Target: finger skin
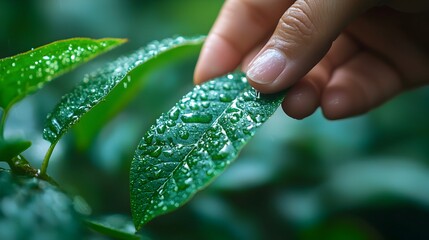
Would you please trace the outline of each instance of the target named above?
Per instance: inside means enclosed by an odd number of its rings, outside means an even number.
[[[418,12],[429,10],[429,5],[426,1],[416,0],[407,1],[399,0],[384,1],[378,0],[334,0],[330,1],[304,0],[227,0],[203,47],[194,75],[195,83],[199,83],[234,70],[241,64],[241,68],[246,72],[250,84],[263,93],[274,93],[290,87],[282,106],[286,114],[299,120],[310,115],[320,106],[327,119],[339,119],[364,113],[386,101],[402,91],[429,83],[429,48],[427,44],[429,37],[428,18],[427,13],[408,14],[395,11],[386,6],[403,11]],[[349,36],[354,44],[344,45],[338,44],[342,36]]]
[[[326,86],[329,82],[335,69],[358,53],[359,48],[353,40],[346,34],[341,34],[334,42],[331,48],[321,61],[307,74],[295,84],[291,88],[288,92],[282,104],[283,109],[286,114],[295,119],[302,119],[312,114],[320,105],[322,95]]]
[[[228,0],[224,5],[213,27],[210,32],[202,49],[194,73],[194,83],[199,84],[213,78],[235,70],[242,61],[244,57],[271,34],[274,30],[278,20],[287,8],[292,4],[293,0]]]
[[[339,119],[364,113],[371,109],[376,107],[386,100],[391,98],[404,89],[400,78],[394,69],[384,61],[373,54],[363,51],[334,71],[332,78],[327,85],[324,91],[321,103],[323,112],[326,118],[331,119]]]
[[[267,93],[277,92],[290,86],[300,79],[315,66],[328,51],[332,43],[338,36],[346,25],[363,12],[378,2],[373,0],[325,1],[297,0],[287,10],[280,20],[274,33],[268,42],[252,62],[249,67],[247,74],[251,84],[257,89],[262,92]],[[266,52],[277,52],[281,54],[272,54],[272,58],[266,56]],[[274,71],[263,71],[268,68]],[[265,58],[262,62],[260,58]],[[283,71],[278,71],[281,67]],[[284,59],[280,59],[282,55]]]

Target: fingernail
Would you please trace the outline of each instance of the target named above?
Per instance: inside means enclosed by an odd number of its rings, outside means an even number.
[[[247,72],[247,76],[253,81],[260,84],[267,84],[272,82],[277,79],[277,78],[281,73],[284,69],[286,65],[286,59],[285,55],[281,52],[277,50],[273,49],[268,49],[254,59],[250,64]]]

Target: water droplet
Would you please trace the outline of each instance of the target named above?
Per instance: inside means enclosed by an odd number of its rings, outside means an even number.
[[[196,92],[193,92],[190,97],[192,99],[197,100],[198,95],[197,94]]]
[[[243,133],[247,135],[251,135],[252,134],[252,130],[256,127],[254,124],[250,124],[250,125],[243,129]]]
[[[212,159],[215,160],[223,160],[229,156],[233,151],[234,153],[234,146],[233,148],[232,144],[225,144],[221,150],[212,156]]]
[[[148,154],[152,157],[159,157],[160,154],[161,156],[162,151],[162,147],[158,146]]]
[[[172,127],[176,125],[175,121],[169,119],[169,120],[166,121],[166,125],[169,127]]]
[[[190,169],[190,168],[187,162],[185,162],[183,166],[184,168],[185,169],[189,171]]]
[[[173,151],[170,149],[163,151],[163,155],[168,158],[172,157],[173,155]]]
[[[190,135],[189,132],[184,130],[180,130],[179,133],[179,137],[184,140],[187,140],[188,139]]]
[[[179,109],[175,107],[176,108],[174,108],[170,111],[169,116],[170,119],[175,121],[176,120],[178,119],[180,114],[180,110]]]
[[[147,144],[151,144],[153,140],[153,134],[147,134],[144,139],[144,140]]]
[[[220,144],[221,143],[217,140],[213,140],[215,141],[211,141],[211,144],[215,147],[219,146]]]
[[[210,102],[206,101],[204,102],[201,103],[201,104],[204,108],[208,108],[210,106]]]
[[[191,101],[189,104],[190,109],[193,110],[199,110],[199,104],[195,101]]]
[[[253,95],[248,92],[245,92],[243,95],[243,100],[246,101],[252,101],[254,99]]]
[[[167,125],[162,124],[157,127],[157,132],[158,134],[162,134],[165,133],[167,127],[165,126]]]
[[[186,123],[209,123],[211,122],[213,117],[209,114],[195,113],[189,113],[181,116],[181,120]]]
[[[255,93],[256,99],[260,99],[261,95],[261,92],[257,91],[259,90],[254,89]]]
[[[207,94],[203,91],[201,91],[200,94],[200,100],[205,101],[209,98],[208,97]]]
[[[240,114],[236,113],[233,113],[230,117],[231,124],[232,123],[237,123],[240,119]]]
[[[61,127],[57,119],[56,118],[52,118],[51,122],[53,127],[54,127],[55,132],[58,133],[59,133],[59,132],[61,128]]]
[[[254,119],[257,123],[261,123],[261,122],[265,121],[265,117],[263,115],[257,114],[254,118]]]
[[[233,99],[229,96],[223,93],[222,92],[219,96],[219,100],[222,102],[231,102],[232,100]]]
[[[186,108],[186,104],[182,103],[180,103],[179,106],[180,109],[185,110]]]
[[[189,178],[187,179],[186,179],[184,183],[187,185],[189,185],[193,182],[193,178]]]
[[[226,90],[230,90],[231,88],[231,84],[229,83],[224,83],[223,85],[223,89]]]

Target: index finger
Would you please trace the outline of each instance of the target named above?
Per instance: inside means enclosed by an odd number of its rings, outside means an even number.
[[[288,7],[292,5],[293,0],[228,0],[224,5],[217,19],[208,36],[200,54],[196,67],[194,75],[194,81],[198,84],[215,77],[225,74],[234,70],[248,53],[274,31],[279,19]]]

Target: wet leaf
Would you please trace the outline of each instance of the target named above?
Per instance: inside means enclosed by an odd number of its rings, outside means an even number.
[[[97,110],[97,114],[92,114],[91,120],[80,126],[85,132],[93,132],[87,135],[94,134],[95,129],[99,129],[104,122],[115,113],[136,93],[139,84],[138,77],[145,69],[151,69],[147,63],[151,63],[155,60],[162,54],[167,53],[171,50],[182,48],[188,46],[202,45],[203,37],[186,38],[182,37],[178,37],[152,42],[145,47],[125,57],[120,58],[94,73],[87,75],[82,83],[76,87],[73,91],[63,97],[60,103],[56,106],[54,110],[48,117],[43,134],[43,138],[55,144],[67,130],[76,123],[87,113],[100,103],[104,101],[109,104],[100,104],[100,110]],[[109,101],[111,93],[116,96],[114,99],[119,101]]]
[[[58,41],[21,54],[6,58],[0,60],[0,107],[4,109],[9,109],[13,104],[39,89],[54,78],[69,71],[102,53],[107,51],[124,42],[126,40],[109,38],[96,40],[84,38],[75,38],[71,39]]]
[[[137,229],[158,215],[174,210],[191,198],[195,193],[203,188],[213,179],[221,173],[236,158],[243,147],[255,133],[256,129],[270,117],[279,106],[284,94],[266,95],[260,95],[248,84],[244,74],[238,73],[216,79],[197,87],[186,95],[169,111],[161,116],[141,140],[131,165],[130,180],[133,219]]]
[[[83,230],[80,217],[75,211],[71,200],[68,196],[55,187],[44,181],[35,178],[23,177],[17,177],[4,170],[0,170],[0,239],[82,239]]]
[[[0,137],[0,161],[4,161],[7,162],[11,160],[27,149],[31,146],[31,142],[24,140],[9,140],[1,139]]]
[[[88,227],[95,231],[107,236],[111,237],[115,239],[132,239],[134,240],[139,239],[143,239],[143,237],[139,235],[136,235],[136,231],[131,219],[127,216],[117,214],[91,219],[86,221]]]

